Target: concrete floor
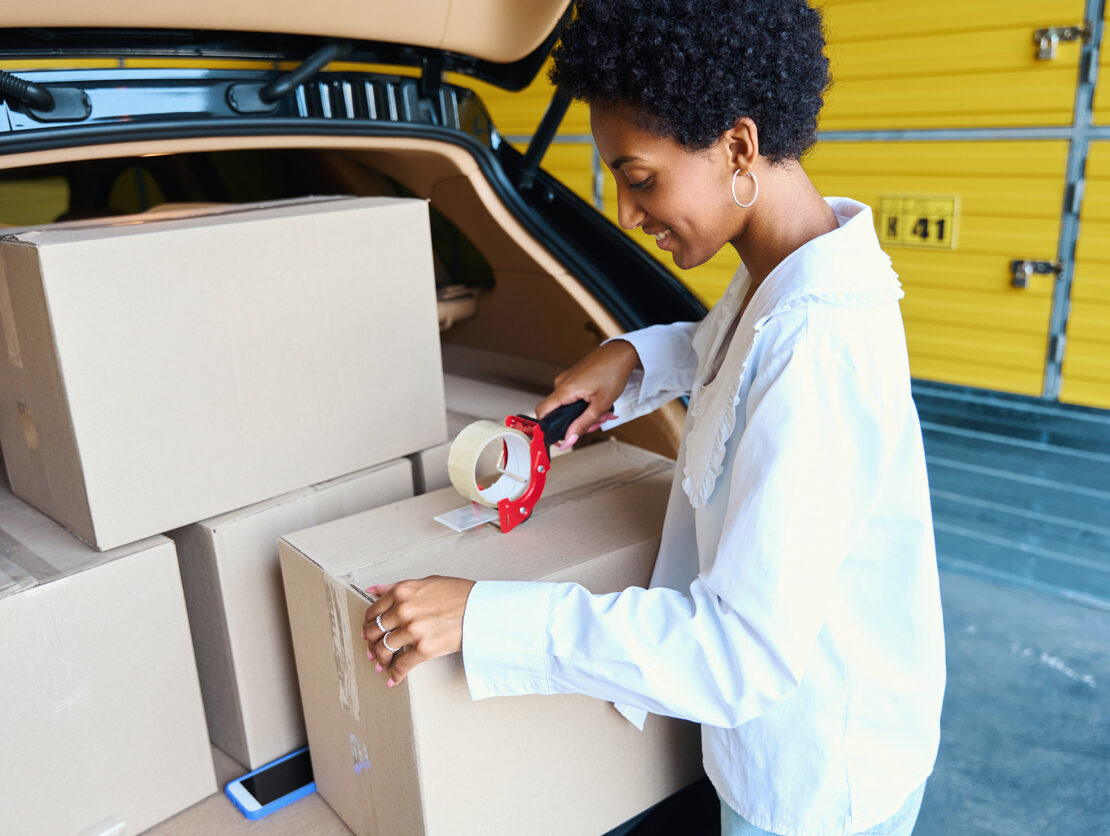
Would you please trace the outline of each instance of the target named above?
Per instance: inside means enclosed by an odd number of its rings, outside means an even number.
[[[941,577],[948,659],[948,682],[942,719],[942,741],[935,772],[929,782],[915,834],[921,836],[996,834],[1056,834],[1104,836],[1110,832],[1110,612],[1043,594],[944,571]]]

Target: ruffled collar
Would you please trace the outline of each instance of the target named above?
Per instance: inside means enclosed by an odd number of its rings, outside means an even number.
[[[757,289],[741,317],[712,382],[704,382],[748,290],[752,278],[741,264],[723,295],[699,327],[692,342],[700,360],[690,400],[685,451],[683,488],[694,508],[706,506],[723,467],[726,445],[735,427],[736,409],[748,371],[748,364],[762,328],[772,317],[810,304],[864,307],[899,299],[904,295],[888,256],[881,250],[875,235],[871,208],[847,198],[828,198],[840,227],[806,243],[776,266]]]

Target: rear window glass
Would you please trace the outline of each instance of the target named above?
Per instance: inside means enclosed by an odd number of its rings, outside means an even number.
[[[70,182],[63,176],[49,176],[26,178],[17,176],[0,179],[0,224],[7,226],[29,226],[52,222],[67,210],[70,200]]]

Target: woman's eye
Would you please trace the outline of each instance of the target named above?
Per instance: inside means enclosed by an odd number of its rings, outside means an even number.
[[[650,177],[636,183],[630,183],[628,188],[635,190],[643,190],[649,186],[651,181]]]

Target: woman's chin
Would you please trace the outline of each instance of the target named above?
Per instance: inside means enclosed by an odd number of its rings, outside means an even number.
[[[686,270],[692,269],[707,263],[713,256],[712,254],[708,255],[692,254],[684,249],[677,248],[671,251],[672,258],[675,264],[679,269]]]

